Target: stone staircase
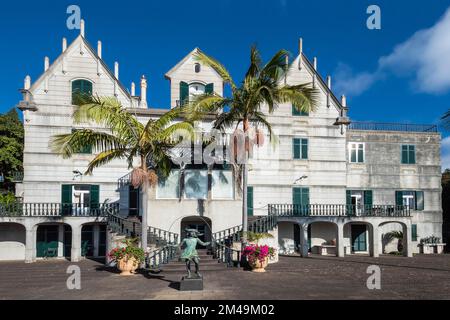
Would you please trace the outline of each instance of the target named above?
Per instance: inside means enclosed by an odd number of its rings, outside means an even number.
[[[211,252],[207,249],[196,249],[199,255],[200,261],[200,273],[211,271],[225,271],[228,269],[225,263],[218,262],[218,260],[214,258]],[[158,271],[172,273],[186,273],[186,266],[184,261],[179,261],[179,255],[174,259],[166,264],[161,265]],[[191,262],[191,271],[194,272],[195,270],[195,265]],[[152,271],[157,271],[156,269]]]

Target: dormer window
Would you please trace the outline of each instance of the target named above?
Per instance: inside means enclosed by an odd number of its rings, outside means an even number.
[[[192,101],[194,97],[205,93],[205,85],[204,85],[200,83],[193,83],[189,85],[189,101]]]
[[[201,65],[199,63],[195,63],[194,65],[194,69],[195,73],[199,73],[201,70]]]
[[[72,81],[72,104],[75,104],[75,97],[80,94],[92,95],[92,83],[91,81],[80,79],[80,80],[76,80]]]
[[[179,103],[177,100],[177,105],[184,105],[190,101],[193,101],[194,98],[199,95],[205,94],[213,94],[214,92],[214,85],[213,83],[205,84],[207,85],[197,82],[193,82],[189,84],[187,82],[181,81],[180,84],[180,98]]]

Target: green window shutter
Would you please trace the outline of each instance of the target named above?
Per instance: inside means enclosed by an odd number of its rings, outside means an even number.
[[[352,200],[351,197],[352,191],[350,190],[346,190],[346,203],[347,205],[351,205],[352,204]]]
[[[72,185],[61,185],[61,210],[62,215],[70,215],[72,208]]]
[[[373,194],[372,190],[365,190],[364,193],[364,205],[368,207],[371,207],[373,204]]]
[[[308,139],[301,139],[301,159],[308,159]]]
[[[98,208],[99,206],[99,185],[91,185],[90,190],[90,194],[91,200],[90,207],[93,208]]]
[[[416,163],[415,156],[415,147],[414,145],[410,145],[409,148],[409,157],[408,155],[409,164],[414,164]]]
[[[309,205],[309,200],[310,202],[309,195],[309,188],[301,188],[301,204],[304,205]]]
[[[72,185],[62,185],[61,188],[61,203],[66,204],[71,204],[72,202]]]
[[[296,159],[300,159],[301,153],[301,139],[295,138],[293,138],[293,158]]]
[[[181,81],[180,84],[180,105],[183,105],[188,102],[189,98],[189,87],[188,83]]]
[[[412,237],[412,241],[417,241],[417,236],[418,238],[417,231],[417,226],[416,224],[412,224],[411,226],[412,230],[411,228]]]
[[[248,216],[253,216],[253,186],[247,186],[247,212]]]
[[[424,192],[422,191],[415,191],[415,198],[416,210],[420,210],[420,211],[424,210]]]
[[[401,163],[403,164],[407,164],[408,162],[408,146],[406,145],[402,145],[402,146]]]
[[[293,204],[296,205],[301,205],[302,203],[302,193],[301,188],[297,187],[294,187],[292,191],[293,199]]]
[[[403,204],[403,192],[401,191],[395,191],[395,195],[396,203],[397,206],[402,206]]]
[[[309,113],[307,112],[302,111],[298,109],[293,105],[292,106],[292,115],[295,116],[309,116]]]
[[[213,94],[214,92],[214,84],[212,83],[210,83],[206,85],[205,88],[205,93],[208,94]]]

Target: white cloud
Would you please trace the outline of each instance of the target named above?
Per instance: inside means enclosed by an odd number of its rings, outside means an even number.
[[[450,6],[445,13],[436,24],[429,28],[418,31],[408,39],[402,43],[397,45],[389,55],[381,57],[378,62],[378,67],[373,73],[365,72],[355,74],[350,72],[346,75],[337,76],[337,87],[357,95],[368,89],[375,81],[380,79],[381,74],[393,73],[398,76],[411,78],[414,90],[421,92],[435,94],[445,93],[450,90]],[[341,72],[339,64],[336,70],[336,75]]]
[[[443,139],[442,138],[441,147],[441,157],[442,171],[443,171],[448,168],[449,170],[450,168],[450,136]]]
[[[381,77],[381,73],[377,72],[373,73],[364,72],[358,73],[354,73],[351,67],[343,63],[339,63],[336,69],[334,75],[335,83],[335,90],[339,95],[344,93],[349,96],[356,96],[367,90],[373,83]]]

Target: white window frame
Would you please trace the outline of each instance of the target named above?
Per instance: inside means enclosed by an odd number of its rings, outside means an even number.
[[[356,164],[361,163],[365,163],[366,157],[365,147],[365,143],[363,142],[349,142],[348,145],[348,155],[349,163],[354,163]],[[363,149],[363,161],[359,162],[358,159],[359,161],[358,157],[359,145],[361,145],[363,146],[362,151]],[[357,150],[356,151],[356,162],[354,162],[351,160],[351,156],[352,150]],[[354,149],[352,147],[353,145],[357,147]]]

